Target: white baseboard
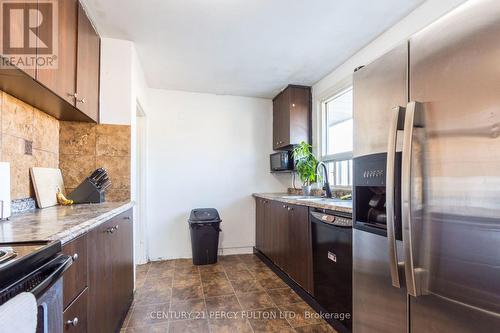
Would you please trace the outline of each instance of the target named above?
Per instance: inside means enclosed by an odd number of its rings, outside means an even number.
[[[218,253],[218,255],[226,255],[245,254],[249,254],[253,253],[253,246],[245,246],[243,247],[235,247],[223,248],[219,248]],[[176,258],[169,257],[165,258],[158,258],[150,259],[150,262],[174,259],[190,259],[193,257],[191,256],[180,256]]]
[[[248,246],[244,247],[238,247],[224,248],[220,248],[219,251],[219,255],[225,255],[244,254],[249,254],[253,253],[253,247],[251,246]]]

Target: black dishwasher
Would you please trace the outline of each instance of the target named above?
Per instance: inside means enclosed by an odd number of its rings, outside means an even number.
[[[315,209],[310,212],[311,229],[312,235],[313,267],[314,297],[318,302],[326,311],[328,316],[330,316],[350,331],[352,328],[352,218],[350,214],[320,209]]]

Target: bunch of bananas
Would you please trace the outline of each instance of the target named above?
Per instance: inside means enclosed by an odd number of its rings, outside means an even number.
[[[59,188],[58,188],[56,196],[57,198],[58,204],[66,206],[71,205],[75,202],[74,201],[66,198]]]

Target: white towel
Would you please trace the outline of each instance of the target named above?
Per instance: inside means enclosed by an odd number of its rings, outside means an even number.
[[[27,292],[23,292],[13,298],[0,306],[0,333],[35,333],[37,324],[37,305],[36,300],[33,294]]]

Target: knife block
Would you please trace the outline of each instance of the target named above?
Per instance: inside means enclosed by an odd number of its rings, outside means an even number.
[[[91,182],[89,178],[86,178],[72,193],[68,195],[68,199],[72,200],[76,203],[101,203],[105,202],[105,191],[97,188],[95,184]]]

